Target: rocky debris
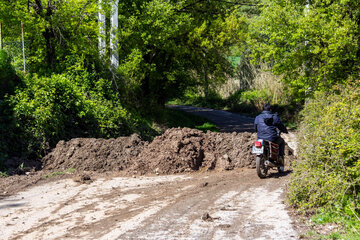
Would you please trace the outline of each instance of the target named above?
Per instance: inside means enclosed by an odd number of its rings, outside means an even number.
[[[210,216],[208,212],[206,212],[202,215],[201,219],[204,221],[211,222],[215,220]]]
[[[82,183],[82,184],[89,183],[93,182],[93,180],[89,174],[84,173],[80,175],[73,178],[74,183],[75,182]]]

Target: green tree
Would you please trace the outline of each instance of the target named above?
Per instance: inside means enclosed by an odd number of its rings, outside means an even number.
[[[118,70],[122,80],[121,85],[125,86],[130,91],[129,95],[142,96],[142,100],[151,101],[162,104],[171,97],[181,95],[186,87],[193,85],[203,85],[206,78],[210,81],[220,81],[224,79],[225,74],[231,74],[232,69],[227,57],[229,46],[241,41],[244,20],[236,15],[235,7],[221,1],[196,1],[192,0],[174,1],[153,0],[151,1],[121,1],[119,8],[119,30],[118,34],[119,46],[120,65]]]
[[[126,100],[131,103],[139,99],[149,100],[162,104],[169,98],[181,94],[188,85],[205,85],[205,81],[222,81],[226,74],[232,74],[232,67],[227,58],[229,46],[236,44],[242,40],[244,25],[244,18],[238,16],[238,8],[245,7],[237,1],[176,0],[171,1],[159,0],[135,1],[124,0],[118,2],[119,8],[119,28],[116,32],[118,38],[120,65],[118,71],[120,78],[118,83]],[[85,59],[86,66],[92,66],[98,58],[98,48],[99,26],[98,20],[99,0],[75,0],[63,1],[41,0],[17,0],[10,3],[2,0],[0,4],[1,9],[0,20],[6,24],[12,24],[23,20],[25,28],[26,39],[30,40],[30,71],[40,73],[56,72],[60,73],[72,66],[80,59]],[[110,13],[114,0],[103,0],[101,8],[103,12],[107,17],[106,26],[108,34],[110,29],[109,19]],[[109,34],[105,38],[109,43]]]
[[[71,0],[63,1],[41,0],[22,0],[8,1],[0,0],[0,20],[3,24],[4,28],[11,26],[20,24],[21,20],[24,24],[25,37],[30,43],[30,59],[29,66],[31,67],[30,71],[35,72],[61,72],[69,65],[74,64],[76,57],[84,55],[88,60],[97,59],[97,48],[98,26],[97,20],[98,4],[98,0]]]
[[[290,0],[281,0],[269,1],[265,0],[260,16],[254,19],[251,25],[251,43],[254,59],[271,63],[272,71],[276,74],[284,76],[284,80],[292,86],[300,98],[304,97],[306,91],[310,88],[314,91],[330,89],[334,84],[346,82],[349,76],[358,77],[360,64],[359,60],[360,52],[359,32],[360,28],[360,2],[356,0],[333,1],[317,0],[308,1]]]

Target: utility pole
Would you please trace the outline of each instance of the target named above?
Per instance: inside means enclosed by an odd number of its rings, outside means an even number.
[[[110,39],[110,50],[111,55],[110,59],[112,67],[115,69],[117,69],[119,65],[118,46],[117,36],[118,28],[118,0],[115,0],[113,5],[112,7],[110,23],[111,24]]]
[[[25,53],[24,38],[24,34],[23,23],[21,20],[21,28],[22,38],[22,42],[23,58],[23,70],[25,73],[26,69],[26,64]]]
[[[111,12],[110,21],[110,58],[111,68],[113,69],[117,69],[119,65],[118,46],[117,36],[118,28],[118,0],[115,0],[113,3]],[[105,37],[106,33],[106,17],[102,11],[102,8],[103,0],[99,0],[99,11],[98,15],[99,27],[99,35],[98,39],[99,41],[98,45],[99,51],[100,56],[105,56],[106,45],[106,41]]]
[[[102,58],[105,55],[106,43],[105,37],[106,33],[106,26],[105,22],[106,20],[105,16],[102,12],[102,0],[99,0],[99,11],[98,15],[99,27],[99,38],[98,36],[99,44],[98,43],[99,53]]]
[[[208,64],[206,56],[206,48],[203,49],[203,54],[205,63],[203,67],[204,74],[205,86],[205,101],[208,101],[209,90],[208,73]]]

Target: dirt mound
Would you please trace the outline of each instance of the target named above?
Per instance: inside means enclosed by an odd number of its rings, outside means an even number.
[[[144,174],[149,172],[167,174],[185,172],[198,170],[202,163],[204,158],[204,146],[205,134],[198,130],[186,128],[173,128],[165,131],[163,135],[156,137],[138,157],[135,162],[136,162],[133,170],[139,173]]]
[[[203,165],[211,169],[215,168],[232,169],[236,167],[255,167],[254,157],[251,153],[251,148],[256,138],[256,134],[247,132],[241,133],[224,133],[206,132],[205,157]]]
[[[83,171],[95,171],[99,172],[123,170],[129,168],[132,162],[148,143],[141,140],[138,134],[134,134],[129,137],[122,137],[114,139],[79,138],[73,139],[67,142],[63,141],[59,142],[54,150],[42,159],[44,169],[49,170],[63,170],[71,168]]]
[[[133,170],[142,174],[151,172],[154,173],[168,174],[184,172],[195,171],[200,168],[211,169],[217,168],[230,169],[237,167],[253,166],[253,157],[250,150],[256,135],[249,133],[221,133],[207,132],[206,134],[198,130],[186,128],[173,128],[167,130],[163,135],[156,137],[152,143],[148,145],[138,157],[136,161]]]
[[[224,169],[228,170],[241,167],[255,167],[254,157],[251,153],[251,148],[256,137],[256,133],[220,133],[210,132],[204,133],[196,129],[182,128],[173,128],[168,130],[162,135],[157,137],[149,144],[135,134],[129,137],[124,137],[106,140],[102,139],[86,139],[80,138],[71,140],[68,142],[60,141],[54,150],[42,160],[44,169],[49,170],[63,170],[71,168],[82,171],[95,171],[100,172],[125,170],[128,174],[145,174],[149,173],[162,174],[170,174],[195,171],[202,169],[208,170],[217,169]]]

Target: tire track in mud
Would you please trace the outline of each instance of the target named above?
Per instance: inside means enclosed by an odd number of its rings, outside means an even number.
[[[250,181],[245,181],[253,177],[254,171],[250,171],[245,174],[227,175],[214,179],[203,190],[200,188],[195,188],[191,191],[183,198],[178,198],[168,207],[164,209],[151,218],[151,221],[146,221],[138,228],[120,235],[116,235],[116,239],[285,239],[297,239],[298,237],[291,224],[291,220],[286,210],[282,200],[282,196],[284,184],[281,179],[271,179],[263,186],[259,186]],[[211,216],[209,221],[203,220],[202,217],[206,212]]]
[[[88,185],[86,184],[80,185],[69,179],[32,188],[26,191],[10,197],[0,202],[0,219],[0,235],[5,239],[54,239],[63,238],[88,239],[87,231],[92,234],[101,236],[109,231],[110,223],[117,221],[116,217],[127,218],[133,215],[141,213],[144,207],[150,207],[144,201],[150,201],[143,192],[143,189],[150,189],[170,181],[177,181],[188,178],[183,176],[162,176],[164,177],[142,178],[137,179],[129,178],[115,178],[110,180],[100,179]],[[124,213],[119,217],[117,213]],[[150,195],[151,200],[155,198]]]

